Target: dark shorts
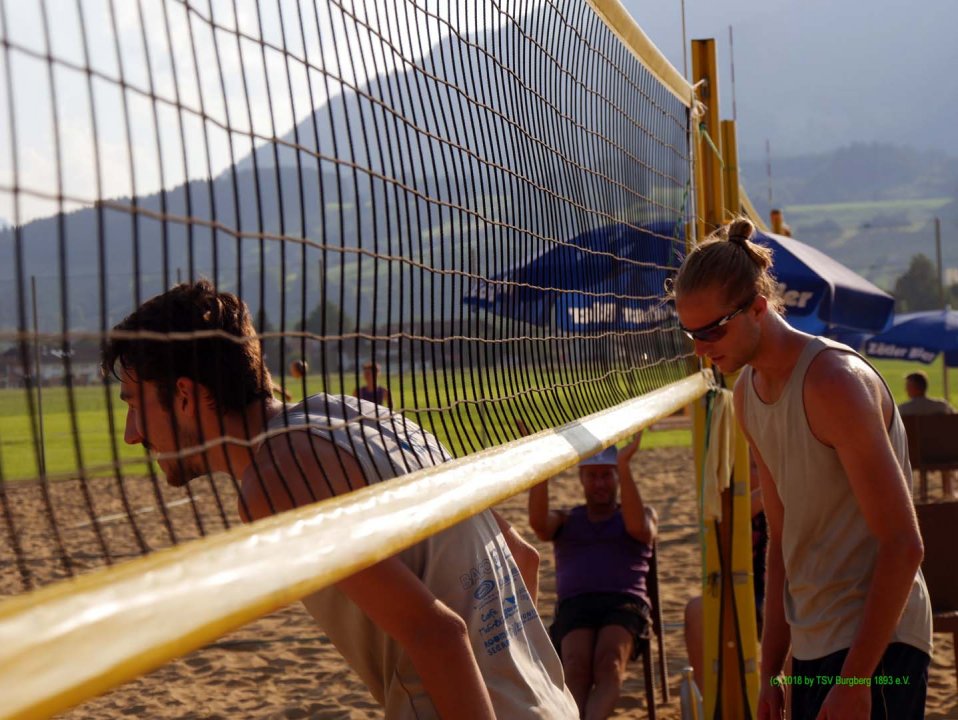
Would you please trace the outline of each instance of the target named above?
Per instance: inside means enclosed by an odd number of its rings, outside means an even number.
[[[563,600],[557,607],[555,619],[549,629],[549,634],[561,658],[561,645],[563,637],[572,630],[583,628],[590,628],[596,630],[609,625],[618,625],[629,631],[633,638],[631,660],[638,658],[641,641],[649,638],[650,622],[650,608],[638,598],[632,595],[623,593],[588,593]]]
[[[895,642],[888,646],[871,680],[871,720],[921,720],[924,716],[930,658],[926,653],[909,645]],[[809,660],[793,659],[792,677],[813,678],[813,684],[793,682],[792,687],[792,719],[797,720],[814,720],[820,709],[831,686],[828,682],[817,683],[818,676],[833,677],[839,675],[848,650],[846,648],[819,659]]]

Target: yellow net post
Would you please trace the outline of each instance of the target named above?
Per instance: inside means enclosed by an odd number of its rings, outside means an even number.
[[[723,173],[723,187],[727,219],[730,220],[739,215],[741,211],[736,129],[735,120],[721,120],[721,133],[724,165],[722,169]]]
[[[730,489],[722,493],[722,522],[706,528],[703,553],[704,701],[705,715],[711,718],[719,708],[723,717],[755,717],[758,688],[757,640],[753,586],[751,580],[751,525],[747,447],[743,434],[735,425],[735,471]],[[718,73],[715,40],[707,39],[692,42],[693,78],[705,107],[697,135],[696,150],[700,225],[709,233],[740,211],[737,148],[734,122],[719,122]],[[699,403],[696,412],[694,444],[697,473],[704,467],[706,412],[704,403]]]
[[[732,580],[729,590],[734,600],[738,643],[737,656],[732,659],[743,672],[745,689],[752,718],[756,716],[759,685],[758,641],[752,556],[750,464],[747,440],[739,425],[734,423],[735,468],[731,491],[733,527],[731,534],[731,564]],[[736,126],[734,121],[725,120],[721,123],[724,159],[725,195],[729,216],[739,215],[742,206],[738,168]],[[738,377],[737,373],[728,381],[733,384]]]
[[[698,119],[699,126],[696,135],[696,156],[701,168],[701,181],[697,189],[698,211],[704,221],[706,235],[722,225],[725,213],[724,184],[722,173],[722,156],[719,111],[718,76],[715,39],[703,39],[692,41],[693,80],[698,89],[698,98],[704,105],[704,115]]]

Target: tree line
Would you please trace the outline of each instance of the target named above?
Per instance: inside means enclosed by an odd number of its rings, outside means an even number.
[[[934,262],[923,253],[912,256],[909,267],[896,281],[893,293],[896,300],[896,313],[908,313],[939,309],[944,305],[949,305],[954,308],[958,308],[958,283],[943,286],[942,292],[939,291],[938,272]]]

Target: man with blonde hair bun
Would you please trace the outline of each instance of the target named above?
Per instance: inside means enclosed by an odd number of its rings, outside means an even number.
[[[795,330],[785,322],[771,266],[771,251],[753,242],[754,226],[745,218],[715,232],[687,256],[674,281],[673,292],[681,325],[694,342],[696,352],[726,374],[742,370],[733,390],[736,414],[754,453],[769,528],[759,718],[783,718],[782,667],[790,647],[793,656],[791,718],[798,720],[915,719],[923,717],[931,649],[931,608],[920,566],[924,551],[911,498],[910,466],[904,426],[886,383],[872,366],[849,347]]]

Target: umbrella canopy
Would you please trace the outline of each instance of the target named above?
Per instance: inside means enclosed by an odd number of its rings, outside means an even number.
[[[947,309],[906,314],[896,317],[892,328],[882,333],[875,335],[865,343],[865,353],[873,357],[911,360],[931,364],[939,353],[944,353],[946,366],[958,367],[958,311]]]
[[[491,281],[477,282],[463,301],[467,305],[486,308],[502,316],[537,325],[547,325],[554,322],[557,328],[573,332],[641,329],[674,318],[674,307],[663,302],[665,280],[678,269],[682,259],[679,248],[685,248],[681,225],[670,222],[659,222],[637,228],[623,224],[615,224],[588,231],[524,263],[495,275]]]
[[[773,272],[783,292],[788,322],[798,329],[815,334],[823,334],[831,327],[870,332],[880,332],[890,326],[893,314],[894,300],[890,295],[840,263],[814,248],[791,238],[775,234],[758,232],[753,240],[773,250]]]

